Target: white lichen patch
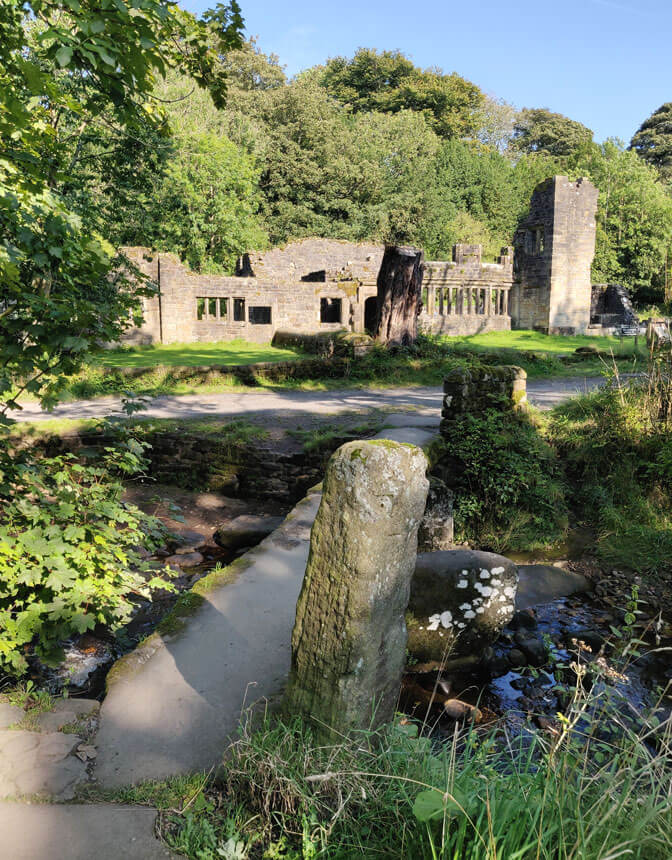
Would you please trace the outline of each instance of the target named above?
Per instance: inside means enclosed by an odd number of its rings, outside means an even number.
[[[476,614],[472,609],[465,611],[464,616],[465,619],[472,619],[476,617]]]
[[[466,589],[468,586],[468,580],[464,579],[460,579],[457,583],[456,587],[460,589]]]
[[[480,574],[480,578],[483,579],[489,579],[491,575],[489,571],[486,569],[481,569]]]
[[[505,568],[500,566],[499,567],[493,568],[491,572],[493,576],[495,575],[499,575],[505,572]]]
[[[493,594],[493,590],[491,586],[482,585],[479,581],[474,584],[475,591],[476,590],[485,597],[489,597]]]
[[[449,629],[452,625],[452,615],[449,611],[445,611],[440,615],[441,624],[444,628]]]

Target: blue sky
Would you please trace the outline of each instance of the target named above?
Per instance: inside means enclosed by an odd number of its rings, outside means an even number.
[[[448,72],[455,71],[479,85],[482,89],[521,107],[546,107],[579,120],[594,130],[597,140],[615,136],[628,141],[644,119],[666,101],[672,101],[672,0],[508,0],[458,0],[405,0],[344,0],[340,3],[298,0],[273,3],[268,0],[240,0],[248,35],[256,35],[262,51],[276,53],[290,75],[337,55],[351,56],[359,46],[402,50],[420,67],[438,66]],[[182,0],[182,6],[198,14],[214,4],[214,0]]]

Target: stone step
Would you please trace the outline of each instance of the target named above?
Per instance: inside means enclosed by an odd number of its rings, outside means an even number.
[[[28,804],[0,802],[0,832],[2,836],[0,855],[7,860],[108,860],[178,860],[182,856],[173,852],[157,839],[154,833],[157,811],[147,808],[109,804],[71,805]]]

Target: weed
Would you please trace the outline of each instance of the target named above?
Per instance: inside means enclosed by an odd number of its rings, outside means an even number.
[[[626,854],[639,860],[664,860],[672,847],[672,792],[669,769],[670,727],[645,720],[636,731],[577,687],[575,701],[554,739],[541,735],[510,737],[500,729],[493,732],[456,731],[452,739],[439,745],[421,734],[418,725],[405,721],[374,733],[362,732],[331,746],[315,745],[310,728],[299,720],[275,724],[266,716],[256,730],[248,722],[227,758],[222,779],[205,792],[212,798],[210,812],[191,812],[170,822],[169,843],[195,860],[220,858],[223,844],[233,846],[240,856],[302,858],[394,857],[432,860],[533,857],[543,860],[594,860]],[[654,734],[658,752],[651,752]]]

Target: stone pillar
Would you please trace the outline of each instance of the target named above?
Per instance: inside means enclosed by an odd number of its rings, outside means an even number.
[[[426,458],[420,448],[384,440],[349,442],[337,450],[328,463],[322,500],[311,534],[311,548],[292,635],[292,664],[286,700],[286,710],[310,717],[322,735],[379,725],[393,718],[403,672],[407,634],[404,617],[416,558],[418,526],[423,517],[428,489]]]

